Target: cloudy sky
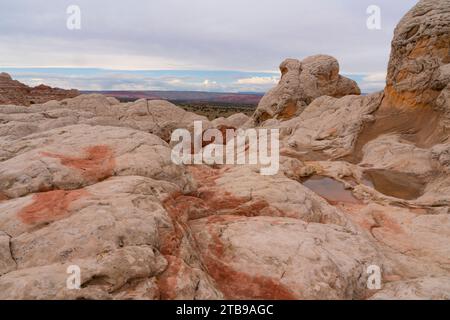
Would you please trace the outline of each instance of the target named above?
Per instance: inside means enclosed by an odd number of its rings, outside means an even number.
[[[0,71],[9,72],[13,77],[33,86],[43,82],[53,86],[86,90],[191,90],[245,92],[266,90],[275,84],[279,76],[278,67],[281,61],[288,57],[301,59],[309,55],[321,53],[333,55],[340,61],[341,73],[358,81],[363,91],[370,92],[383,88],[393,30],[398,21],[417,2],[413,0],[394,1],[390,0],[131,0],[121,1],[86,0],[0,0]],[[366,25],[369,15],[366,11],[370,5],[377,5],[381,10],[381,30],[369,30]],[[81,30],[67,29],[67,7],[77,5],[81,11]]]

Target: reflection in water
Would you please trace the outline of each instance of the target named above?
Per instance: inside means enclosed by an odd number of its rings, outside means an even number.
[[[424,190],[425,182],[417,177],[410,174],[387,170],[370,169],[365,171],[365,177],[372,182],[374,189],[388,196],[408,200],[416,199],[422,195]]]
[[[350,190],[346,190],[341,182],[335,180],[331,178],[323,176],[314,175],[307,180],[303,182],[303,185],[307,187],[331,203],[343,202],[352,203],[362,203],[357,199],[355,198]]]
[[[409,174],[387,170],[372,169],[366,170],[362,181],[363,184],[372,188],[385,195],[401,199],[410,200],[416,199],[422,195],[424,190],[425,182],[421,179]],[[358,204],[362,202],[355,198],[350,190],[345,189],[344,185],[338,181],[328,177],[318,175],[314,175],[302,183],[307,187],[325,199],[330,203],[334,204],[338,202],[353,203]],[[349,181],[350,185],[353,182]]]

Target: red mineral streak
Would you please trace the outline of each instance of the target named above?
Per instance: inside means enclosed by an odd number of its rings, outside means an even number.
[[[228,142],[227,135],[227,130],[232,130],[233,132],[233,134],[229,137],[234,138],[235,134],[236,128],[230,126],[222,125],[221,125],[217,127],[217,130],[221,132],[222,136],[222,143],[220,144],[225,144]],[[204,147],[215,142],[215,137],[212,137],[211,141],[208,141],[202,140],[202,147]],[[206,130],[204,130],[202,134],[203,137],[206,131]]]
[[[230,141],[236,136],[236,128],[230,126],[222,125],[215,128],[220,132],[222,136],[222,140],[220,144],[225,145]],[[202,132],[202,136],[200,137],[196,137],[193,139],[201,139],[201,148],[203,148],[213,143],[216,143],[215,139],[214,135],[210,140],[204,140],[205,134],[205,132],[210,129],[207,129]],[[195,153],[194,141],[192,141],[191,144],[191,154]],[[232,130],[232,134],[231,131],[230,131],[231,135],[227,135],[227,130],[231,130]],[[199,153],[202,150],[198,150]],[[217,142],[218,145],[220,143],[218,142]]]
[[[208,168],[209,167],[191,166],[190,172],[198,183],[198,189],[195,193],[188,195],[177,194],[173,195],[166,200],[164,205],[171,215],[184,216],[186,221],[213,215],[225,214],[230,215],[245,216],[249,217],[262,215],[267,216],[290,217],[295,217],[294,213],[290,214],[273,207],[265,200],[256,198],[252,199],[248,197],[238,197],[227,191],[217,190],[215,181],[221,176],[221,170]]]
[[[291,217],[296,218],[295,213],[287,213],[271,206],[266,200],[260,199],[251,199],[248,197],[238,197],[227,191],[222,190],[212,187],[216,187],[216,180],[221,177],[222,174],[231,168],[218,169],[214,169],[204,166],[191,166],[189,168],[190,172],[199,185],[197,193],[193,196],[203,200],[203,206],[209,209],[210,215],[217,214],[228,214],[244,216],[258,216],[262,215],[267,216]],[[192,219],[192,215],[188,217]]]
[[[169,263],[168,268],[159,276],[158,285],[163,299],[173,299],[177,297],[176,290],[177,280],[181,277],[180,270],[183,263],[180,257],[180,249],[187,236],[189,228],[187,224],[189,220],[205,217],[208,217],[208,225],[218,222],[240,220],[243,216],[250,217],[262,215],[273,216],[288,216],[287,214],[269,205],[265,200],[257,199],[252,200],[247,197],[237,197],[226,191],[215,190],[211,189],[216,186],[216,181],[225,169],[220,170],[204,166],[190,166],[190,172],[199,185],[196,194],[184,195],[180,193],[173,194],[163,201],[163,205],[171,219],[173,227],[169,230],[160,228],[161,240],[160,250]],[[203,254],[202,259],[208,271],[226,297],[233,299],[245,298],[258,299],[295,299],[296,297],[286,288],[270,277],[249,275],[235,270],[223,262],[224,256],[223,247],[219,237],[209,229],[214,242],[208,247],[212,254]]]
[[[163,205],[168,213],[170,218],[172,222],[173,228],[170,230],[160,230],[162,241],[160,248],[161,253],[164,255],[168,255],[177,256],[179,253],[179,248],[181,244],[183,238],[185,234],[187,218],[186,214],[189,209],[190,205],[190,201],[179,201],[179,199],[183,199],[188,198],[180,194],[174,194],[163,201]]]
[[[231,139],[235,137],[236,133],[236,128],[229,126],[223,125],[219,125],[217,129],[222,133],[223,138],[223,142],[224,144],[228,143],[227,130],[233,130],[233,134],[231,135]]]
[[[172,228],[169,229],[161,228],[159,230],[161,240],[160,251],[164,256],[168,263],[166,270],[160,275],[158,277],[158,286],[160,293],[162,299],[172,300],[177,298],[177,292],[176,288],[178,279],[180,277],[181,267],[183,262],[180,257],[181,245],[187,231],[186,223],[187,219],[186,213],[189,209],[190,203],[189,201],[178,201],[178,199],[190,198],[179,194],[173,194],[166,199],[163,204],[172,222]]]
[[[215,180],[216,180],[221,177],[222,173],[222,170],[215,169],[205,166],[196,166],[194,165],[189,167],[189,171],[193,177],[198,183],[200,187],[204,187],[215,186]],[[226,171],[227,169],[223,170]]]
[[[286,287],[274,279],[266,276],[251,275],[234,269],[226,263],[225,248],[215,227],[215,223],[220,223],[221,230],[223,224],[240,220],[242,218],[234,216],[216,216],[208,219],[208,232],[211,238],[211,242],[208,248],[208,252],[202,254],[203,259],[209,274],[215,281],[224,295],[226,299],[252,299],[275,300],[294,300],[298,298]]]
[[[157,284],[160,292],[160,299],[165,300],[172,300],[177,298],[176,288],[177,284],[177,280],[180,274],[181,268],[183,262],[180,258],[173,256],[165,256],[168,263],[166,270],[159,276]]]
[[[66,217],[69,213],[69,208],[70,204],[84,196],[88,195],[87,191],[83,189],[70,191],[58,190],[34,194],[32,198],[33,202],[25,207],[18,213],[18,217],[22,220],[23,223],[34,225],[36,224],[47,223]]]
[[[382,212],[378,212],[373,215],[380,228],[386,229],[386,231],[391,232],[395,234],[399,234],[404,232],[400,225],[386,214]]]
[[[61,160],[61,164],[75,169],[81,171],[84,177],[95,182],[103,180],[113,175],[113,173],[115,166],[115,158],[112,150],[109,146],[103,145],[95,145],[84,149],[85,156],[81,158],[46,152],[42,152],[41,155],[48,157],[56,158]]]
[[[220,261],[213,257],[205,256],[204,261],[210,275],[215,281],[226,299],[230,299],[234,300],[241,299],[279,300],[295,300],[298,298],[287,288],[273,279],[265,276],[259,276],[251,275],[235,270],[224,262]]]
[[[0,192],[0,202],[4,201],[9,199],[9,197],[4,194],[5,193]]]
[[[336,204],[337,209],[338,208],[349,217],[351,221],[359,225],[363,229],[369,232],[375,227],[377,227],[376,221],[369,215],[365,214],[363,209],[368,205],[351,203],[340,202]]]

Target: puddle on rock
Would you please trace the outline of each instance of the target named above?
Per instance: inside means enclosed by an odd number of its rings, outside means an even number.
[[[329,203],[334,204],[340,202],[353,203],[358,204],[362,202],[355,198],[350,190],[345,189],[344,185],[340,182],[328,177],[316,175],[314,175],[309,178],[303,182],[303,185],[322,197],[326,199]]]
[[[410,174],[387,170],[379,169],[370,169],[365,171],[362,181],[363,184],[372,188],[385,195],[406,200],[412,200],[416,199],[422,195],[426,184],[424,180]],[[303,181],[303,185],[322,197],[326,199],[329,203],[334,204],[341,202],[348,203],[361,204],[362,202],[353,196],[351,190],[347,190],[342,183],[334,179],[324,176],[314,175]]]
[[[425,181],[413,175],[405,173],[380,169],[370,169],[365,171],[365,181],[370,181],[374,189],[385,195],[406,200],[413,200],[418,198],[424,193]]]

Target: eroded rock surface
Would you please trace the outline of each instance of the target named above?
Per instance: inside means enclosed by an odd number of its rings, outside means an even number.
[[[207,270],[216,281],[218,286],[228,299],[245,299],[249,297],[260,299],[355,299],[363,297],[366,290],[366,278],[363,272],[368,265],[375,263],[382,264],[383,259],[379,257],[377,251],[363,235],[355,234],[346,229],[337,226],[317,223],[307,223],[298,219],[267,217],[214,216],[197,220],[190,223],[200,247]],[[352,247],[352,252],[343,252],[341,246]]]
[[[420,2],[402,18],[395,30],[387,76],[386,97],[384,104],[399,108],[416,108],[435,104],[436,99],[449,82],[449,71],[450,55],[449,51],[450,41],[450,2],[446,0],[428,0]]]
[[[0,106],[0,120],[2,124],[0,134],[6,139],[14,139],[34,133],[71,125],[79,124],[122,127],[130,128],[154,134],[167,142],[170,140],[171,134],[175,129],[182,128],[193,130],[193,121],[201,121],[205,129],[211,127],[210,122],[205,117],[190,113],[166,101],[149,101],[142,99],[132,103],[121,104],[116,99],[96,94],[82,95],[75,98],[61,101],[51,101],[44,104],[34,105],[30,107]]]
[[[140,100],[127,104],[99,95],[87,95],[30,106],[0,105],[0,299],[418,299],[450,299],[450,143],[443,132],[448,114],[448,49],[449,1],[423,0],[401,21],[394,38],[386,91],[361,97],[355,82],[340,76],[336,59],[323,55],[307,58],[302,61],[287,59],[281,66],[283,76],[279,85],[266,95],[252,119],[240,114],[211,121],[166,102]],[[263,129],[279,129],[281,149],[279,173],[267,176],[261,175],[261,165],[175,165],[171,159],[170,136],[175,129],[193,130],[194,121],[201,121],[204,129],[248,128],[256,124]],[[381,289],[368,287],[369,267],[380,267]],[[74,266],[81,271],[80,288],[73,290],[67,283]]]
[[[418,2],[403,18],[395,29],[387,75],[386,86],[384,92],[384,98],[380,108],[376,115],[376,121],[373,127],[368,130],[367,135],[391,132],[400,132],[409,139],[422,146],[430,147],[437,143],[449,140],[450,114],[449,86],[450,76],[450,0],[427,0]]]
[[[324,55],[317,55],[306,58],[301,61],[294,59],[287,59],[280,64],[281,78],[279,84],[265,95],[261,100],[253,117],[254,124],[259,124],[266,120],[273,118],[284,119],[289,119],[302,112],[314,99],[325,95],[338,98],[350,94],[360,95],[360,90],[355,81],[339,75],[339,65],[336,59],[330,56]]]
[[[450,279],[447,277],[426,277],[408,281],[402,281],[391,283],[387,287],[370,298],[374,300],[391,300],[395,299],[408,300],[449,300],[450,298],[449,291],[450,293]]]
[[[7,104],[27,106],[35,104],[44,103],[51,100],[61,100],[78,96],[80,93],[76,90],[66,90],[58,88],[52,88],[43,84],[35,87],[30,87],[16,80],[13,80],[9,74],[2,72],[0,75],[0,105]]]

